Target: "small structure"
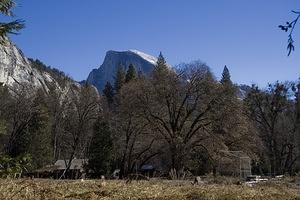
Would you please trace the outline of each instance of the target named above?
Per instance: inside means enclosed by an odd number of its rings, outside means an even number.
[[[140,169],[140,173],[145,176],[149,177],[153,177],[156,169],[155,168],[153,165],[147,164],[146,165],[142,165]]]
[[[50,178],[59,179],[67,167],[69,163],[69,160],[57,160],[54,165],[48,165],[42,168],[30,173],[26,173],[26,175],[24,176],[35,178]],[[71,163],[70,167],[68,171],[63,178],[70,179],[75,179],[84,178],[85,173],[84,172],[84,167],[87,163],[89,159],[73,159]]]
[[[83,171],[84,169],[84,164],[85,166],[88,162],[88,159],[73,159],[70,166],[70,170],[78,170]],[[63,170],[66,169],[67,165],[69,164],[69,160],[57,160],[54,165],[55,166],[57,166],[59,170]]]
[[[68,171],[65,175],[65,178],[73,179],[77,179],[81,178],[84,173],[84,166],[88,163],[88,159],[73,159],[71,162],[71,163],[70,167]],[[56,171],[55,169],[56,175],[57,173],[62,174],[67,167],[69,163],[69,160],[57,160],[54,165],[55,166],[57,167]]]
[[[245,179],[251,175],[251,159],[248,155],[241,151],[221,151],[221,157],[219,160],[218,167],[218,171],[220,175],[235,176],[240,176],[240,177]]]
[[[54,178],[54,173],[57,169],[58,171],[58,166],[52,165],[48,165],[31,173],[27,173],[27,177],[28,176],[36,178]]]

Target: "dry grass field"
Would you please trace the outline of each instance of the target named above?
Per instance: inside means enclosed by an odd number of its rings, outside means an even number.
[[[300,199],[300,185],[289,183],[267,183],[261,184],[251,187],[245,185],[227,184],[211,184],[193,185],[189,182],[171,181],[152,181],[146,182],[142,181],[138,182],[134,181],[130,183],[126,183],[123,181],[109,181],[91,180],[79,181],[37,180],[24,180],[26,179],[12,180],[4,179],[0,181],[0,199],[6,200],[31,199],[29,200],[40,199],[40,200],[53,199],[107,199],[119,200],[124,199],[140,200],[145,199],[152,200],[156,199],[163,200],[198,200],[213,199],[217,200],[246,199],[255,199],[268,200],[277,199],[281,200],[288,199]]]

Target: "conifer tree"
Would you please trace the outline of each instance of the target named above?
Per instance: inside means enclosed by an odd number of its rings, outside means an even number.
[[[10,100],[8,100],[10,95],[9,94],[7,87],[3,86],[1,82],[0,84],[0,137],[5,134],[5,116],[4,112],[7,108],[6,103]]]
[[[158,57],[156,65],[153,71],[153,78],[158,80],[160,79],[164,79],[163,77],[168,74],[169,70],[165,59],[161,52],[160,53]]]
[[[121,88],[125,82],[126,76],[126,74],[122,66],[120,65],[117,70],[116,76],[115,79],[114,88],[117,93],[118,93]]]
[[[5,43],[7,34],[11,33],[12,34],[16,34],[20,29],[24,28],[24,22],[21,20],[16,20],[6,23],[0,22],[0,45],[6,44]],[[12,0],[0,0],[0,13],[7,16],[13,16],[12,9],[15,5],[14,1]]]
[[[156,67],[155,66],[156,70],[166,70],[167,68],[166,60],[165,59],[163,55],[162,56],[162,52],[160,52],[160,53],[157,60]]]
[[[27,131],[28,137],[30,141],[27,148],[28,148],[27,153],[31,154],[32,160],[32,167],[35,169],[46,166],[48,164],[53,160],[52,153],[53,151],[51,143],[51,125],[49,122],[50,115],[49,117],[48,110],[42,105],[40,105],[39,113],[33,116],[29,129]]]
[[[223,70],[222,77],[220,82],[223,84],[228,84],[232,85],[232,83],[230,73],[226,65],[225,65]]]
[[[114,93],[113,87],[110,82],[107,82],[103,91],[103,93],[106,98],[108,105],[111,105],[113,103]]]
[[[125,81],[126,83],[136,78],[136,71],[133,65],[131,64],[130,64],[126,74],[126,80]]]
[[[102,175],[108,174],[110,170],[111,159],[112,155],[112,137],[109,125],[108,123],[99,119],[95,124],[93,130],[93,136],[91,145],[89,149],[89,159],[88,168],[89,168],[94,171],[95,174],[98,178]]]

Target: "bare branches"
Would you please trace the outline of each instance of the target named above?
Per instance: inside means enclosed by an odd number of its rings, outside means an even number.
[[[279,25],[278,27],[282,30],[286,32],[288,32],[289,30],[288,41],[287,49],[288,51],[288,56],[290,55],[293,50],[294,52],[295,47],[294,45],[293,34],[292,36],[295,27],[297,23],[300,16],[300,12],[292,11],[293,13],[298,15],[294,20],[290,22],[286,22],[286,25]]]

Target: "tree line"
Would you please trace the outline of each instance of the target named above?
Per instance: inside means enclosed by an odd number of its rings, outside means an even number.
[[[93,172],[94,176],[109,175],[116,169],[120,169],[120,178],[124,178],[140,169],[143,165],[148,164],[154,165],[163,173],[167,173],[171,170],[176,171],[178,177],[187,171],[195,175],[210,173],[217,174],[218,161],[222,158],[222,151],[242,151],[251,157],[253,173],[275,175],[288,173],[292,175],[299,171],[300,141],[300,111],[299,94],[300,84],[291,82],[269,84],[265,90],[254,85],[247,91],[247,95],[243,98],[239,98],[240,88],[231,81],[229,70],[225,65],[220,82],[216,79],[207,65],[199,61],[182,64],[173,69],[167,65],[164,57],[160,53],[157,63],[150,76],[145,76],[141,73],[137,73],[133,65],[129,65],[127,70],[123,67],[119,67],[116,73],[114,84],[107,83],[104,90],[99,94],[94,87],[86,84],[79,87],[71,84],[68,90],[60,90],[54,85],[49,85],[49,90],[32,90],[27,84],[12,88],[0,86],[0,116],[1,158],[6,165],[1,164],[0,174],[7,174],[7,165],[30,171],[52,164],[58,159],[67,160],[72,160],[76,158],[88,159],[86,170]],[[70,161],[61,177],[70,170]],[[70,81],[69,77],[60,81]],[[23,158],[24,169],[20,163]]]

